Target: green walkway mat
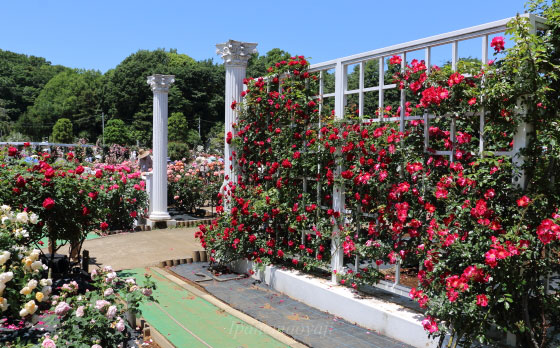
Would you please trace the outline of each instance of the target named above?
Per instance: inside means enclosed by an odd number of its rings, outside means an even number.
[[[203,299],[196,296],[163,276],[154,269],[135,269],[119,272],[120,277],[134,276],[141,284],[145,278],[144,274],[150,274],[155,282],[157,287],[154,296],[159,303],[148,303],[141,306],[142,316],[158,331],[177,347],[212,347],[216,348],[259,347],[289,347],[254,327],[224,311]]]
[[[100,238],[101,236],[93,232],[87,233],[86,240],[90,240]],[[40,241],[44,243],[41,247],[42,248],[43,248],[47,247],[48,243],[48,239],[49,238],[45,237],[40,240]]]

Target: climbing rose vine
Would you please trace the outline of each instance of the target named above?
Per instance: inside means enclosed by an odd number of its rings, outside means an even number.
[[[348,113],[343,121],[335,120],[328,101],[317,99],[318,74],[308,72],[309,62],[301,55],[269,67],[267,76],[247,79],[243,102],[231,104],[239,114],[239,121],[226,139],[233,144],[237,177],[230,178],[220,197],[229,210],[207,226],[200,226],[197,236],[214,261],[226,262],[246,258],[258,265],[273,263],[308,269],[329,267],[332,235],[339,233],[346,269],[336,273],[342,284],[354,287],[374,283],[387,276],[377,266],[397,263],[417,269],[417,283],[409,294],[425,311],[424,327],[430,335],[443,338],[450,333],[452,342],[467,346],[474,341],[495,343],[491,330],[508,331],[516,335],[521,345],[529,347],[554,346],[552,323],[560,323],[560,299],[558,285],[549,279],[560,272],[560,216],[557,210],[560,202],[560,188],[553,182],[558,165],[560,127],[554,109],[557,95],[548,87],[557,80],[550,57],[542,53],[552,36],[531,33],[528,20],[516,17],[509,25],[508,33],[514,37],[515,46],[506,49],[503,36],[492,37],[491,45],[497,58],[486,66],[471,60],[459,61],[455,71],[448,65],[427,67],[425,61],[411,60],[401,68],[402,56],[388,57],[387,81],[392,80],[406,93],[405,118],[426,113],[437,116],[426,126],[425,119],[407,119],[403,132],[397,123],[383,119],[401,115],[400,95],[387,92],[384,107],[358,121],[354,110],[347,108]],[[521,151],[525,159],[523,167],[514,166],[511,159],[494,153],[514,149],[513,135],[523,121],[534,126],[534,132],[528,146]],[[337,188],[344,190],[345,204],[339,208],[333,201],[333,191]],[[479,131],[479,116],[483,107],[485,112],[484,134]],[[485,142],[485,153],[479,153],[481,135]],[[352,266],[356,255],[362,262],[357,269]],[[448,127],[453,119],[457,131],[452,134]],[[522,169],[526,179],[524,186],[519,179]],[[431,141],[424,147],[425,130]],[[380,122],[367,121],[380,116]]]

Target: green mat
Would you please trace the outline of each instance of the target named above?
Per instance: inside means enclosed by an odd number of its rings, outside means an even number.
[[[87,233],[86,240],[91,240],[96,239],[101,237],[101,236],[93,232]],[[42,248],[43,248],[47,247],[48,243],[48,239],[49,238],[45,237],[40,240],[40,241],[44,243],[41,247]]]
[[[135,269],[119,272],[120,277],[133,276],[141,283],[145,279],[144,274],[150,274],[155,282],[157,287],[154,296],[159,303],[148,303],[141,306],[142,316],[158,331],[177,347],[218,347],[222,348],[253,347],[289,347],[254,327],[227,313],[203,299],[198,297],[176,284],[170,281],[157,271],[152,269]]]

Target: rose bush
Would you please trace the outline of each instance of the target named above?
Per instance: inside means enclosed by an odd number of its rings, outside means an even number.
[[[183,161],[176,161],[168,165],[167,171],[168,181],[168,193],[170,198],[170,202],[174,202],[175,206],[180,209],[189,212],[194,212],[201,207],[215,204],[218,200],[218,195],[220,188],[223,183],[224,163],[216,159],[216,157],[205,155],[207,156],[200,156],[194,161],[188,164]]]
[[[51,290],[52,280],[46,277],[46,266],[39,260],[40,251],[36,249],[32,250],[19,243],[27,238],[29,225],[38,224],[37,215],[24,211],[13,211],[8,205],[1,205],[0,210],[0,304],[1,317],[8,319],[3,321],[3,325],[9,325],[32,318],[43,303],[47,303]]]
[[[427,68],[423,61],[413,60],[400,70],[401,56],[391,57],[388,63],[396,83],[407,95],[405,117],[427,113],[437,116],[429,120],[430,143],[424,148],[424,120],[406,120],[404,132],[393,122],[355,122],[353,116],[342,121],[334,120],[328,109],[319,114],[320,101],[315,97],[317,76],[307,71],[308,62],[301,56],[277,63],[264,78],[248,79],[243,102],[231,104],[239,113],[239,122],[226,139],[235,146],[234,158],[238,175],[225,188],[221,203],[230,209],[208,226],[201,226],[197,234],[213,261],[227,262],[242,258],[253,260],[257,264],[279,263],[307,267],[329,267],[332,234],[339,234],[346,264],[353,264],[355,256],[359,256],[360,268],[349,267],[337,275],[342,283],[355,287],[376,282],[386,276],[377,267],[382,264],[418,265],[418,285],[409,293],[426,311],[424,326],[431,335],[442,338],[451,334],[451,344],[468,346],[475,341],[494,344],[498,339],[491,332],[508,331],[516,335],[521,345],[529,347],[554,346],[555,323],[560,322],[560,301],[558,284],[547,280],[560,273],[560,236],[559,217],[560,189],[553,179],[558,169],[558,94],[549,88],[558,81],[553,68],[556,51],[547,51],[555,37],[549,32],[532,32],[528,20],[518,17],[509,24],[508,33],[514,37],[515,46],[505,49],[503,37],[491,38],[497,59],[482,67],[479,62],[460,61],[455,72],[448,66]],[[530,123],[535,128],[527,147],[521,153],[525,159],[523,167],[512,166],[511,158],[495,154],[513,147],[513,134],[522,122]],[[375,116],[391,117],[401,115],[400,105],[388,105]],[[340,206],[332,198],[335,189],[344,189],[345,202]],[[483,106],[485,113],[485,128],[481,134],[478,116]],[[447,130],[451,121],[456,125],[455,135]],[[479,151],[482,136],[486,144],[484,154]],[[559,27],[558,23],[548,21],[551,28]],[[526,185],[518,179],[525,174]],[[451,157],[437,153],[445,150]]]
[[[135,279],[130,277],[125,279],[120,278],[110,265],[98,270],[94,270],[91,274],[95,291],[80,292],[77,282],[71,282],[62,286],[58,295],[53,297],[53,311],[61,318],[61,324],[54,333],[59,337],[56,341],[57,347],[90,347],[97,345],[104,347],[122,347],[127,338],[127,329],[132,329],[126,319],[126,311],[133,311],[139,314],[139,305],[146,300],[155,300],[151,295],[155,285],[148,276],[143,285],[137,284]]]
[[[40,223],[30,229],[26,244],[40,244],[42,238],[47,237],[52,241],[68,241],[79,250],[81,244],[89,232],[102,230],[131,228],[136,217],[143,212],[147,204],[145,186],[138,172],[134,172],[126,165],[106,165],[97,169],[81,165],[71,156],[53,161],[48,153],[38,154],[34,161],[28,161],[17,151],[12,151],[0,148],[0,160],[2,168],[0,172],[0,201],[13,206],[34,211],[40,217]]]

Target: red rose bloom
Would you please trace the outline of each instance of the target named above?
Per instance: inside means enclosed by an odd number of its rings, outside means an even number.
[[[12,157],[16,155],[18,151],[17,148],[13,147],[9,147],[8,150],[8,156],[11,156]]]
[[[100,225],[100,229],[103,231],[107,230],[108,226],[109,225],[105,222],[102,222]]]
[[[49,210],[53,208],[55,204],[55,202],[52,198],[48,197],[43,202],[42,206],[47,210]]]
[[[496,52],[499,52],[505,49],[505,42],[504,37],[498,36],[492,39],[490,46],[493,47]]]
[[[517,200],[517,203],[519,207],[524,207],[528,206],[528,205],[531,201],[530,197],[524,196]]]

